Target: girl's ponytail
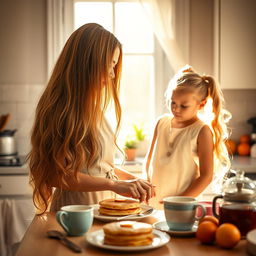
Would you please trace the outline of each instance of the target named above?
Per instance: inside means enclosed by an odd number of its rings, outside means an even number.
[[[222,91],[211,76],[204,76],[201,78],[207,82],[208,86],[208,95],[212,100],[212,110],[214,114],[214,117],[211,123],[214,135],[214,148],[216,155],[220,160],[222,165],[226,166],[228,170],[230,167],[230,161],[225,142],[229,135],[226,123],[228,122],[231,117],[231,115],[228,111],[223,108],[224,102]]]

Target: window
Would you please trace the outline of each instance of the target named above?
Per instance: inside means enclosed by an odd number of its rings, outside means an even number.
[[[127,1],[83,1],[74,0],[74,30],[86,23],[95,22],[100,24],[113,33],[114,33],[123,45],[123,68],[121,84],[121,92],[120,99],[123,111],[122,124],[119,137],[120,143],[129,134],[132,132],[132,125],[135,123],[141,125],[142,123],[148,132],[152,129],[155,118],[155,100],[154,96],[155,80],[155,45],[153,32],[149,23],[139,2]],[[111,119],[112,112],[110,110],[107,114],[108,119]]]

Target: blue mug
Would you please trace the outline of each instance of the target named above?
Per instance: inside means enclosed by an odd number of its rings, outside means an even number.
[[[204,206],[198,203],[198,202],[195,198],[191,197],[179,196],[173,196],[171,197],[167,197],[163,199],[164,205],[164,211],[167,224],[170,230],[181,231],[186,231],[191,230],[196,220],[200,220],[202,218],[206,215],[206,210]],[[203,210],[200,212],[202,212],[201,216],[196,216],[196,210],[199,206]]]
[[[85,205],[69,205],[67,206],[63,206],[60,211],[59,210],[56,214],[56,218],[58,222],[63,228],[67,233],[68,235],[73,236],[81,236],[83,235],[89,230],[92,225],[93,219],[93,207]]]

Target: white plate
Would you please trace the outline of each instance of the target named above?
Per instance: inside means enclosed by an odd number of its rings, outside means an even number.
[[[154,228],[168,233],[174,236],[191,236],[195,235],[196,231],[197,231],[198,225],[196,224],[194,224],[191,230],[185,231],[178,231],[169,229],[169,228],[166,221],[160,221],[153,224],[153,226]]]
[[[153,230],[154,237],[151,245],[141,246],[118,246],[108,245],[104,244],[104,233],[103,229],[101,229],[96,231],[87,233],[86,238],[87,242],[94,246],[101,248],[118,251],[141,251],[145,250],[154,249],[163,246],[168,243],[170,239],[169,235],[164,232],[162,232],[158,230]]]
[[[99,205],[97,203],[96,205],[92,205],[90,206],[94,207],[94,218],[105,222],[114,221],[118,221],[118,217],[119,218],[123,216],[109,216],[100,214],[98,210],[99,209]],[[134,216],[128,217],[122,220],[138,220],[146,217],[151,215],[154,211],[153,212],[149,214],[145,214],[138,216]],[[153,209],[153,207],[146,205],[141,205],[142,212],[147,211],[145,210]]]

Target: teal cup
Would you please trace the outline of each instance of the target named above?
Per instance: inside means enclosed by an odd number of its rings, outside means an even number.
[[[204,206],[198,203],[198,202],[195,198],[191,197],[179,196],[174,196],[172,197],[167,197],[163,199],[164,205],[164,211],[167,224],[170,230],[181,231],[188,231],[192,229],[195,222],[199,220],[205,216],[206,212],[206,210]],[[197,216],[197,208],[200,207],[201,209],[201,216]]]
[[[56,218],[58,222],[63,228],[67,233],[70,236],[81,236],[83,235],[89,230],[92,225],[93,219],[93,207],[92,207],[85,205],[69,205],[67,206],[63,206],[60,211],[59,210],[56,214]]]

